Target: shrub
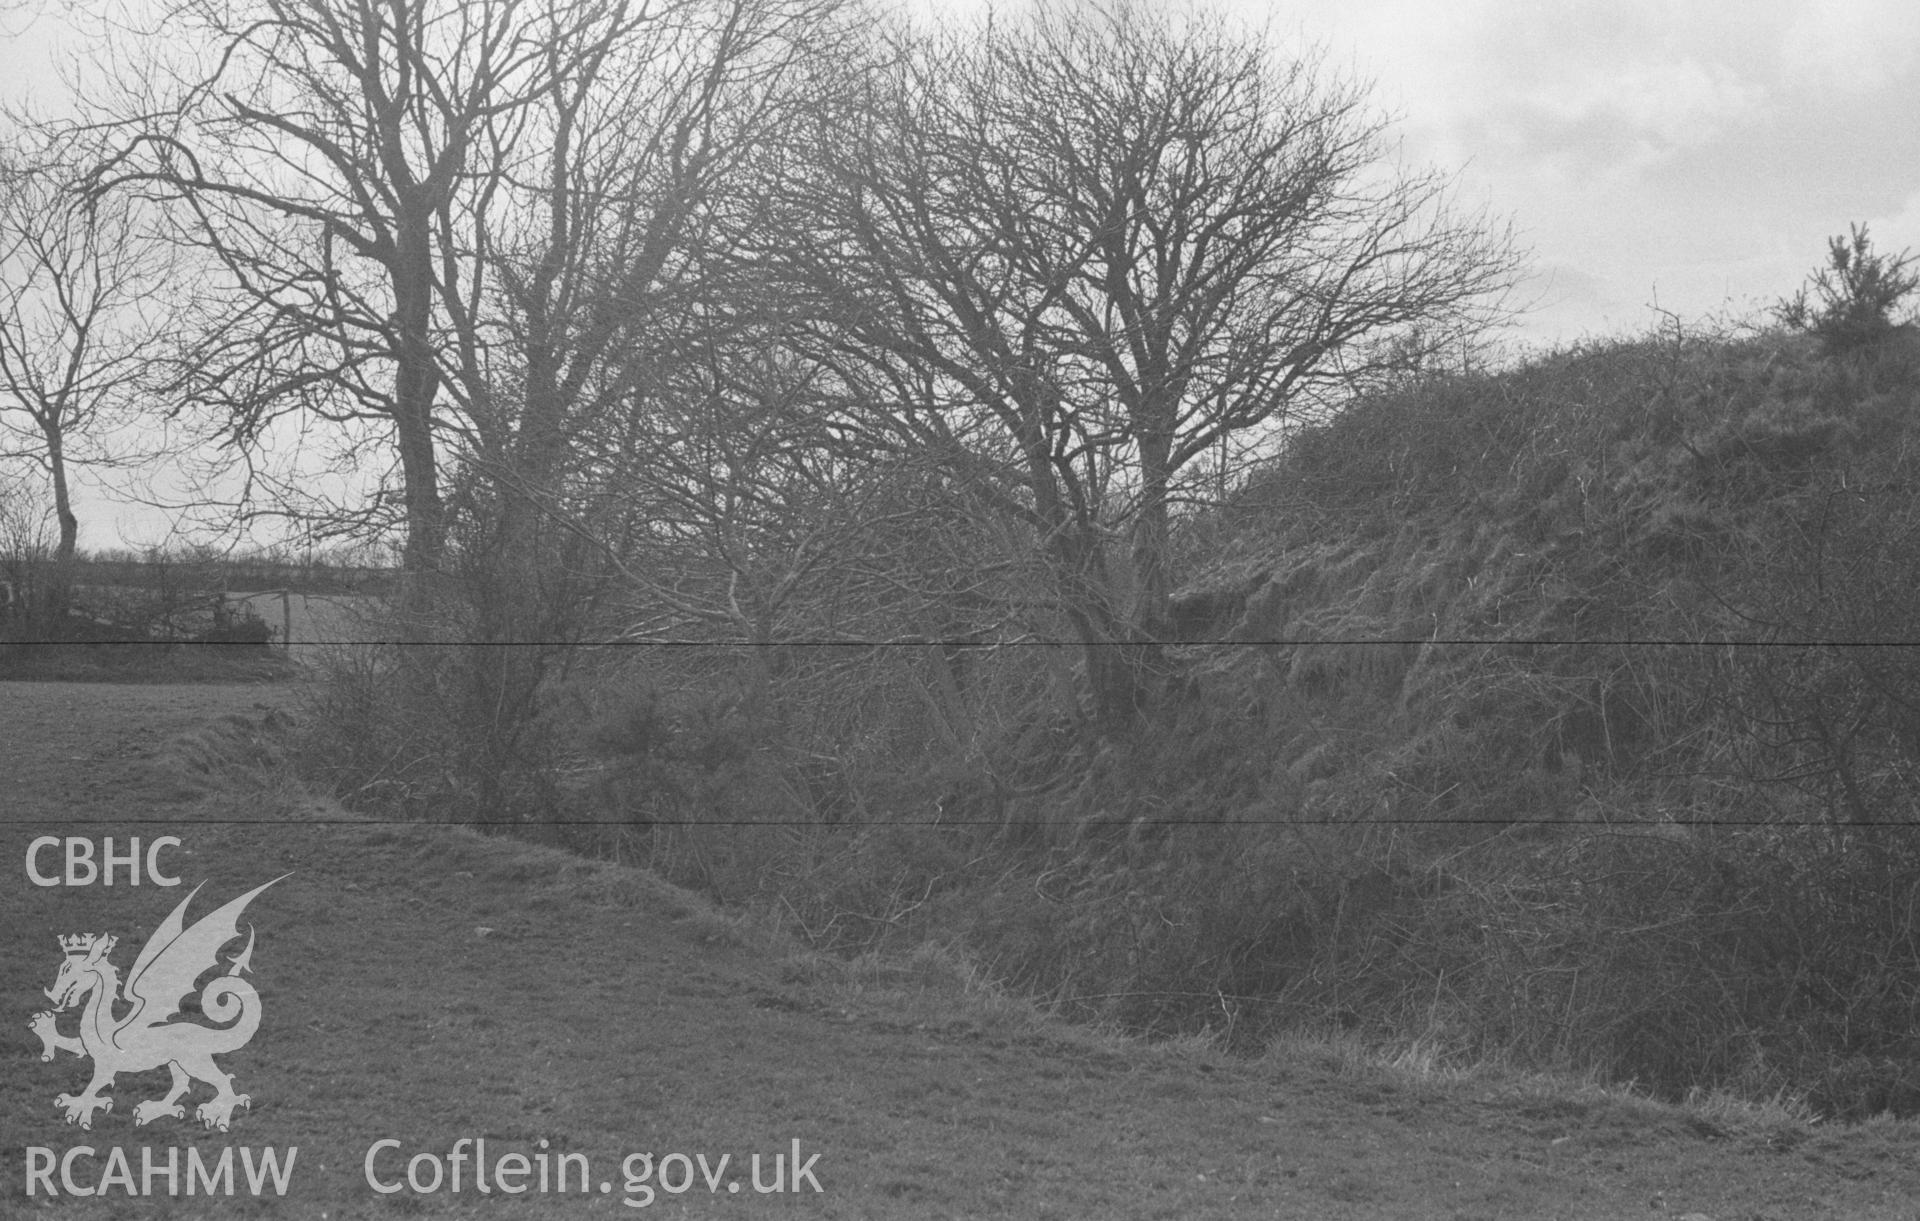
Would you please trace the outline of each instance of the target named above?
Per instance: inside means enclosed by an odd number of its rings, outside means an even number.
[[[1782,300],[1775,313],[1789,326],[1818,335],[1829,355],[1844,355],[1872,347],[1895,330],[1895,311],[1920,285],[1920,271],[1914,270],[1915,259],[1904,250],[1896,256],[1874,252],[1866,226],[1854,225],[1850,237],[1830,238],[1828,266],[1818,271],[1794,297]]]

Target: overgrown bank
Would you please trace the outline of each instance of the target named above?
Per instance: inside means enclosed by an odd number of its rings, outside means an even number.
[[[1808,338],[1772,334],[1736,340],[1665,335],[1550,354],[1503,373],[1422,380],[1357,401],[1175,534],[1180,590],[1144,711],[1129,729],[1089,728],[1072,702],[1074,656],[1032,639],[897,634],[893,645],[583,648],[555,656],[534,716],[509,739],[472,733],[493,652],[464,648],[342,655],[313,754],[343,796],[432,816],[513,822],[777,914],[815,943],[851,953],[938,940],[1068,1012],[1162,1033],[1209,1030],[1244,1048],[1289,1028],[1333,1026],[1459,1056],[1586,1070],[1676,1095],[1699,1088],[1802,1097],[1832,1116],[1920,1111],[1920,840],[1913,831],[1920,738],[1920,511],[1913,496],[1920,352],[1904,333],[1868,354],[1827,359]]]

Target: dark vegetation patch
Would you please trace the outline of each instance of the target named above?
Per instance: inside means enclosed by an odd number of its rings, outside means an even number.
[[[180,683],[282,682],[294,678],[298,670],[281,654],[260,645],[232,642],[202,642],[82,643],[66,641],[0,643],[0,681]]]

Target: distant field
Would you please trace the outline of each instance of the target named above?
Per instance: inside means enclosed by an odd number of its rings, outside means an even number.
[[[83,557],[76,561],[74,579],[81,586],[122,586],[149,589],[165,583],[184,588],[288,588],[314,593],[379,594],[391,588],[398,574],[393,569],[226,559],[174,559],[165,561],[113,560]]]
[[[277,591],[250,594],[242,593],[230,595],[230,603],[248,607],[275,630],[275,644],[280,643],[283,627],[290,655],[297,659],[310,655],[316,646],[332,643],[360,641],[374,638],[377,633],[369,621],[379,608],[382,599],[365,595],[286,594],[284,612],[282,592]]]

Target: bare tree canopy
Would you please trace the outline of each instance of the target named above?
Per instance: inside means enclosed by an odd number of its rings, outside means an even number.
[[[428,571],[438,565],[448,525],[443,484],[451,463],[472,460],[529,489],[550,477],[570,411],[599,391],[605,355],[679,269],[694,213],[755,128],[754,102],[777,93],[782,61],[834,7],[818,0],[679,0],[662,6],[585,0],[536,8],[508,0],[249,0],[178,0],[166,7],[166,28],[200,51],[166,67],[153,62],[103,117],[121,136],[120,153],[96,175],[96,190],[138,189],[177,203],[184,239],[211,252],[225,269],[229,291],[205,302],[201,341],[179,369],[182,396],[223,412],[237,441],[254,439],[276,417],[293,411],[346,426],[356,441],[392,456],[410,569]]]
[[[9,144],[0,153],[0,456],[27,459],[42,470],[58,533],[46,586],[36,591],[36,611],[56,621],[63,615],[80,525],[74,507],[73,475],[78,468],[116,462],[105,434],[136,411],[150,383],[149,370],[169,340],[165,299],[172,267],[166,245],[152,236],[135,200],[91,200],[76,188],[88,162],[84,149],[16,120]]]
[[[1224,439],[1312,409],[1418,346],[1473,332],[1494,317],[1519,260],[1502,227],[1452,206],[1445,178],[1394,164],[1385,126],[1361,88],[1326,71],[1317,58],[1281,59],[1263,42],[1206,17],[1175,17],[1120,0],[1113,3],[1052,3],[907,40],[867,74],[844,111],[821,124],[812,153],[818,164],[788,202],[824,228],[815,239],[767,249],[818,295],[820,350],[852,383],[866,387],[878,427],[995,489],[1007,509],[1025,518],[1058,583],[1059,606],[1082,643],[1102,719],[1124,718],[1141,693],[1126,646],[1150,643],[1167,619],[1169,508],[1184,475]]]

